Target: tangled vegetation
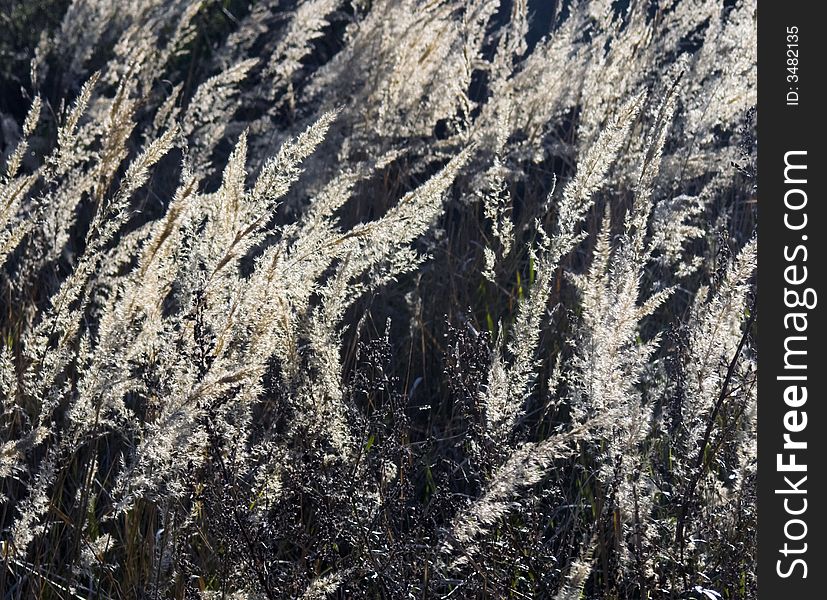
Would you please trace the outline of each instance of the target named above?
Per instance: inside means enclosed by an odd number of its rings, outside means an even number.
[[[360,598],[755,599],[755,418],[756,414],[755,267],[755,1],[749,0],[136,0],[11,0],[0,5],[0,590],[2,598]]]

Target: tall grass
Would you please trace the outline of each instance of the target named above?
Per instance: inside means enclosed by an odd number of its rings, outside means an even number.
[[[15,598],[755,598],[755,327],[755,3],[746,1],[538,2],[523,0],[258,0],[253,3],[179,0],[43,2],[14,2],[1,14],[0,55],[12,57],[0,72],[0,335],[0,561],[0,596]]]

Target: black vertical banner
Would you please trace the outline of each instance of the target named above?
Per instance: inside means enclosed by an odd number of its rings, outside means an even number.
[[[824,156],[825,102],[819,87],[826,71],[827,30],[818,15],[823,3],[801,0],[759,0],[758,5],[758,71],[759,339],[758,484],[759,551],[758,580],[761,600],[825,598],[825,567],[822,548],[826,543],[824,522],[827,509],[823,482],[827,432],[824,386],[827,375],[824,366],[824,307],[827,297],[824,285],[827,262],[823,182],[827,174]]]

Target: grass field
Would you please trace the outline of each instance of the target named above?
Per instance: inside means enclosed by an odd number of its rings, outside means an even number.
[[[2,598],[360,598],[755,599],[756,224],[755,2],[737,0],[563,1],[515,0],[73,0],[3,0],[0,7],[0,590]]]

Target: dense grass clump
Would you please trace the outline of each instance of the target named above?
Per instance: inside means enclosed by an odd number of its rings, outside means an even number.
[[[0,598],[550,598],[556,599],[755,598],[755,328],[755,3],[751,1],[281,0],[10,1],[0,7],[0,560]]]

